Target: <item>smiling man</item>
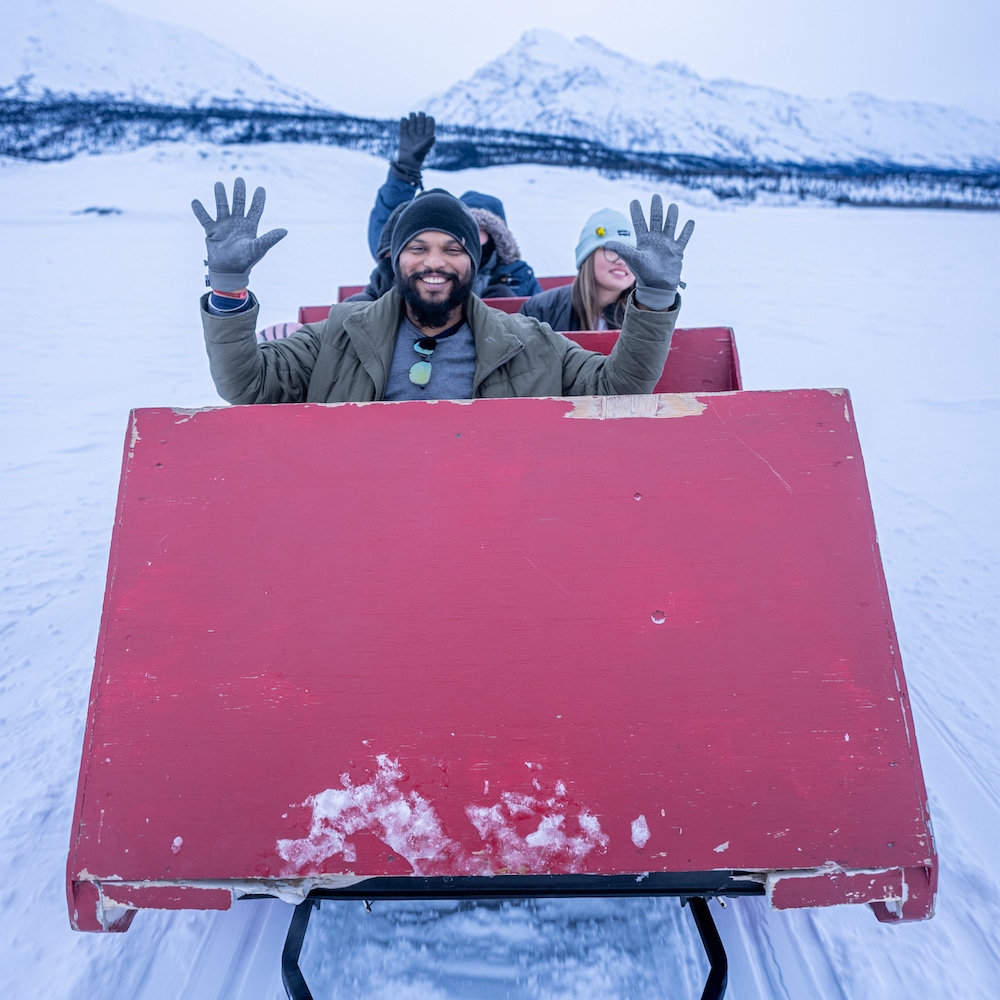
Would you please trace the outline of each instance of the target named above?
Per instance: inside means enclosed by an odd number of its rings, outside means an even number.
[[[256,236],[265,201],[264,189],[258,188],[245,216],[245,182],[236,178],[231,212],[223,184],[216,184],[216,220],[196,200],[191,206],[205,229],[211,291],[202,298],[201,313],[212,375],[220,396],[232,403],[328,402],[533,396],[615,395],[651,392],[662,371],[680,306],[678,289],[683,252],[695,224],[689,222],[675,240],[676,207],[672,205],[665,224],[659,195],[653,197],[648,228],[638,202],[631,203],[637,245],[613,244],[636,276],[637,288],[629,299],[619,338],[610,356],[583,349],[534,318],[493,310],[470,292],[480,263],[479,225],[465,206],[449,193],[438,188],[419,195],[399,215],[390,244],[395,287],[376,301],[335,304],[325,321],[304,326],[289,338],[257,344],[255,332],[259,306],[247,287],[251,268],[287,233],[283,229]]]
[[[462,308],[469,297],[480,260],[481,246],[476,222],[466,208],[446,191],[435,189],[422,195],[403,210],[394,227],[390,243],[390,257],[395,278],[395,288],[404,297],[407,319],[428,336],[439,336],[461,318]]]

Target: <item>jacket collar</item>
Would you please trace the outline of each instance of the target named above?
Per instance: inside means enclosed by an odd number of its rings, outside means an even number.
[[[522,350],[525,346],[505,321],[506,315],[488,306],[477,296],[471,295],[466,306],[466,317],[473,331],[476,347],[477,361],[473,384],[474,394],[487,376]]]
[[[376,391],[375,399],[383,399],[397,334],[403,311],[403,298],[394,288],[377,300],[352,311],[344,320],[344,328],[353,345],[361,363],[374,383]]]

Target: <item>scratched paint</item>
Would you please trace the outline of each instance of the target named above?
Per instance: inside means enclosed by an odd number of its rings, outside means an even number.
[[[342,789],[326,789],[301,803],[313,810],[308,837],[278,840],[276,851],[295,871],[318,866],[338,856],[348,865],[357,859],[354,837],[362,833],[374,835],[409,863],[415,875],[437,875],[445,862],[448,874],[485,875],[519,871],[542,872],[555,869],[564,872],[579,872],[592,851],[605,851],[609,842],[596,816],[569,799],[564,781],[556,781],[548,791],[536,779],[533,793],[504,791],[493,805],[468,805],[464,812],[484,844],[480,850],[472,851],[445,831],[432,803],[414,790],[406,791],[398,787],[404,775],[398,760],[381,753],[373,779],[356,786],[345,772],[341,777]],[[535,830],[522,834],[517,824],[537,818]]]
[[[933,912],[933,898],[920,898],[933,895],[933,889],[929,887],[927,870],[920,868],[878,868],[852,869],[831,861],[819,867],[809,870],[778,871],[767,873],[765,883],[768,900],[771,907],[778,909],[806,906],[822,906],[846,903],[877,903],[887,911],[879,919],[893,921],[904,918],[904,908],[908,900],[926,910],[929,917]]]
[[[128,448],[129,458],[134,458],[134,451],[136,444],[142,439],[138,427],[138,417],[137,413],[134,409],[130,415],[131,428],[130,432]]]
[[[654,418],[664,418],[697,416],[704,412],[706,404],[695,395],[690,393],[658,394],[615,396],[587,396],[575,398],[566,414],[567,417],[589,419]]]
[[[212,410],[226,409],[226,407],[201,407],[197,408],[183,407],[172,407],[171,412],[176,416],[182,418],[174,422],[177,424],[183,424],[193,419],[202,413],[214,411]]]

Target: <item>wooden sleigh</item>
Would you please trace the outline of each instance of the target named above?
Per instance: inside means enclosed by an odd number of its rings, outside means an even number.
[[[932,914],[938,872],[926,797],[850,398],[841,388],[743,392],[731,330],[677,331],[659,392],[645,396],[134,410],[130,416],[67,871],[70,922],[80,930],[125,930],[140,909],[227,909],[240,897],[275,896],[296,902],[282,969],[289,997],[310,996],[297,960],[312,908],[325,899],[669,894],[689,901],[712,966],[703,997],[724,995],[727,962],[707,904],[712,897],[765,896],[776,909],[867,903],[880,921],[920,920]],[[587,346],[609,351],[616,334],[580,334]]]

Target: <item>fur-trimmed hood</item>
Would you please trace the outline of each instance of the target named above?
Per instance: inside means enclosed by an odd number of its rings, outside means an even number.
[[[520,251],[517,242],[507,226],[503,218],[493,212],[483,208],[471,207],[469,211],[480,227],[487,232],[494,242],[498,259],[501,264],[509,264],[521,259]]]

